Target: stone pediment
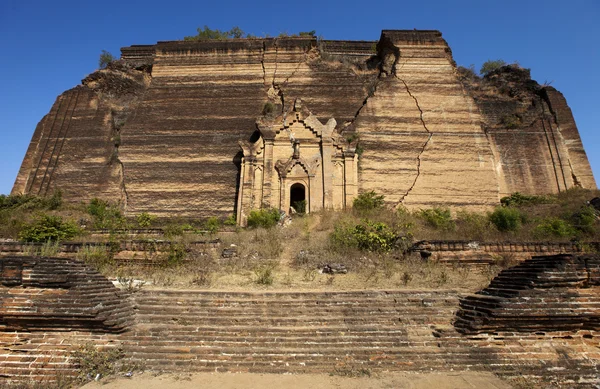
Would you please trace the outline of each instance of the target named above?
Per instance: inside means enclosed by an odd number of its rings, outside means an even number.
[[[320,138],[333,136],[334,131],[337,123],[332,117],[326,124],[321,123],[317,117],[311,113],[309,109],[303,105],[301,99],[296,99],[292,108],[286,112],[274,117],[260,117],[256,122],[257,127],[261,133],[262,137],[267,140],[274,140],[280,133],[284,132],[292,133],[295,126],[301,125],[315,136]],[[289,138],[293,140],[293,135]]]

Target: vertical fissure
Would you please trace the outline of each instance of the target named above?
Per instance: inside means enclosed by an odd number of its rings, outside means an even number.
[[[418,110],[419,110],[421,123],[428,135],[427,139],[424,143],[419,152],[416,159],[417,163],[417,173],[411,185],[407,190],[401,197],[397,205],[402,204],[404,200],[408,195],[414,188],[421,174],[421,164],[422,160],[421,158],[433,136],[433,134],[428,128],[424,120],[423,115],[423,111],[420,106],[417,98],[412,94],[408,85],[404,80],[395,75],[397,79],[401,81],[404,85],[409,96],[413,99]]]

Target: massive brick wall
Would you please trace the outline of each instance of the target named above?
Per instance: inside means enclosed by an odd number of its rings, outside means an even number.
[[[574,186],[595,187],[595,182],[570,111],[562,95],[551,87],[511,95],[489,85],[487,90],[462,84],[448,46],[438,31],[383,31],[379,42],[317,40],[313,38],[234,39],[226,41],[177,41],[122,48],[122,62],[88,76],[81,85],[60,95],[50,113],[38,124],[12,193],[48,194],[60,187],[68,200],[79,201],[98,196],[120,202],[129,214],[148,212],[161,216],[207,217],[232,215],[236,202],[240,157],[239,139],[251,139],[266,102],[282,112],[298,97],[322,122],[334,117],[341,132],[350,138],[360,138],[359,191],[373,190],[385,194],[389,203],[418,207],[438,205],[483,208],[496,204],[501,196],[512,192],[539,193],[555,192]],[[518,125],[507,128],[507,118],[519,115]]]

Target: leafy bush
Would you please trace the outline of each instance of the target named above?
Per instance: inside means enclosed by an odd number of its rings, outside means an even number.
[[[116,60],[116,58],[109,52],[105,50],[102,50],[102,51],[99,58],[99,67],[100,69],[104,69],[112,62]]]
[[[58,241],[72,238],[79,233],[79,228],[73,221],[63,221],[60,216],[42,215],[40,218],[30,223],[25,224],[19,235],[20,239],[27,242],[37,242]]]
[[[148,214],[147,212],[143,212],[137,216],[137,223],[140,228],[146,228],[151,226],[156,220],[156,216]]]
[[[373,191],[368,191],[370,192],[365,192],[359,195],[354,199],[353,204],[353,209],[360,211],[367,211],[382,208],[384,204],[384,195],[378,195]]]
[[[180,242],[170,242],[169,249],[164,259],[163,266],[168,267],[179,266],[185,260],[186,256],[188,250],[184,244]]]
[[[93,227],[99,229],[117,229],[126,227],[126,221],[120,210],[117,206],[106,201],[96,198],[92,199],[87,207],[87,211],[93,218]]]
[[[292,206],[294,209],[298,214],[302,214],[306,213],[306,200],[300,200],[302,201],[297,201],[292,204]]]
[[[312,30],[310,31],[302,31],[297,34],[301,37],[315,37],[316,33],[316,30]]]
[[[480,74],[484,76],[500,68],[501,67],[506,65],[505,61],[501,59],[497,59],[499,60],[489,60],[483,63],[481,68],[480,70]]]
[[[503,197],[500,201],[502,205],[507,207],[511,206],[515,207],[531,205],[538,204],[548,203],[552,201],[549,197],[545,196],[535,195],[524,195],[519,192],[515,192],[509,196]]]
[[[29,210],[42,209],[54,210],[59,208],[62,204],[62,192],[58,190],[50,197],[41,197],[29,195],[0,195],[0,210],[19,209]]]
[[[247,219],[248,227],[255,228],[257,227],[268,228],[274,227],[279,221],[280,217],[280,211],[274,208],[266,208],[268,209],[252,210],[250,214]]]
[[[572,218],[572,225],[578,230],[584,233],[590,234],[594,234],[596,231],[596,227],[598,224],[598,218],[594,210],[591,206],[587,206],[580,209],[580,210],[573,214]]]
[[[330,241],[334,247],[341,248],[356,248],[364,251],[379,252],[386,252],[392,250],[399,236],[386,224],[365,219],[358,224],[344,224],[336,225],[330,236]]]
[[[555,217],[549,217],[541,221],[541,223],[537,225],[534,231],[535,235],[542,237],[570,237],[575,236],[576,232],[575,228],[566,221],[562,219]]]
[[[517,208],[509,207],[498,207],[488,216],[490,221],[494,224],[499,231],[506,232],[511,231],[515,231],[519,230],[521,226],[524,221],[524,216]]]
[[[197,29],[197,35],[184,37],[184,40],[188,41],[199,40],[222,40],[234,38],[242,38],[245,34],[243,30],[236,26],[228,31],[222,31],[218,29],[210,29],[206,24],[202,30],[199,26]]]
[[[420,211],[420,217],[430,226],[440,230],[449,231],[453,231],[455,228],[455,224],[452,218],[450,210],[445,208],[434,207],[430,209],[424,209]]]
[[[235,214],[231,214],[230,216],[226,218],[223,222],[224,225],[229,226],[233,226],[237,225],[236,216]]]
[[[218,231],[221,226],[221,222],[219,218],[212,216],[214,217],[210,217],[205,221],[204,225],[204,229],[210,233],[210,234],[214,234]]]

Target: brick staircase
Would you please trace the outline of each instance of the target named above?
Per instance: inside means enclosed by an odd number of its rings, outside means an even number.
[[[468,334],[459,334],[453,326],[460,296],[455,291],[365,291],[343,292],[236,292],[153,290],[140,290],[130,297],[135,315],[134,323],[125,332],[116,334],[81,331],[60,332],[56,331],[0,332],[0,382],[5,379],[18,381],[52,379],[58,375],[74,375],[70,351],[90,341],[102,347],[122,347],[127,360],[123,363],[142,366],[148,370],[167,372],[188,372],[217,371],[275,373],[331,373],[398,371],[426,372],[459,371],[491,371],[505,378],[524,377],[538,382],[537,387],[564,387],[595,388],[599,377],[597,364],[600,359],[600,333],[589,330],[544,332],[503,332]]]
[[[452,325],[459,300],[457,293],[450,291],[273,292],[252,293],[146,290],[133,295],[136,323],[129,331],[119,336],[126,353],[133,362],[144,365],[148,369],[168,372],[179,371],[221,371],[277,373],[329,373],[356,369],[410,371],[459,371],[464,370],[491,371],[505,377],[529,377],[541,382],[580,387],[594,387],[598,374],[596,363],[600,358],[597,333],[591,331],[540,333],[498,333],[467,336],[459,334]]]

